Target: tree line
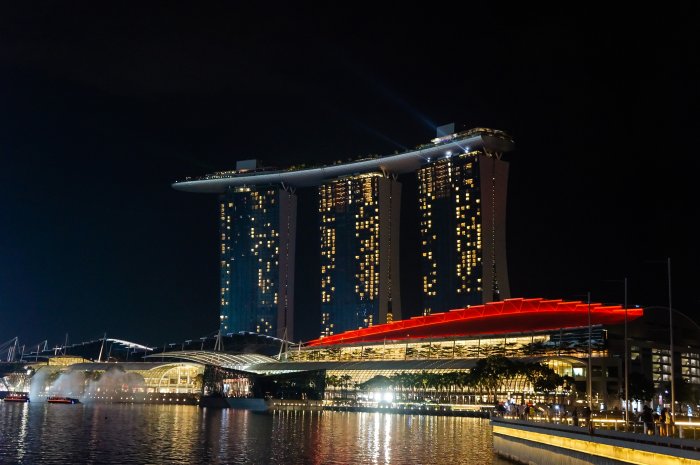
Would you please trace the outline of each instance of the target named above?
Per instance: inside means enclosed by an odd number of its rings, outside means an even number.
[[[353,383],[351,376],[347,374],[340,376],[333,375],[326,377],[326,386],[339,387],[346,392],[351,388],[357,390],[380,389],[392,389],[397,392],[421,392],[426,395],[429,390],[439,393],[448,393],[458,391],[486,394],[489,401],[495,402],[498,393],[511,392],[509,393],[521,392],[524,398],[527,391],[553,395],[558,391],[568,391],[575,388],[573,377],[560,375],[543,363],[513,360],[501,355],[492,355],[477,361],[475,366],[470,371],[455,371],[444,373],[437,373],[425,371],[417,372],[398,372],[390,376],[378,375],[363,383]]]

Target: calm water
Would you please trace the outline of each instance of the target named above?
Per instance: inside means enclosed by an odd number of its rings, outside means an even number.
[[[482,465],[507,463],[493,455],[491,430],[487,420],[467,418],[416,416],[373,413],[322,412],[281,412],[261,414],[238,410],[201,409],[195,406],[173,405],[92,404],[62,405],[40,403],[20,404],[0,402],[0,464],[299,464],[449,464],[472,463]]]

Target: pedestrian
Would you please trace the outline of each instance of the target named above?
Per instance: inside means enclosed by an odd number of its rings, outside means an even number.
[[[583,417],[587,426],[590,421],[591,417],[591,411],[590,407],[586,406],[584,406],[583,411]]]
[[[572,417],[573,425],[575,426],[579,426],[579,419],[578,412],[578,408],[575,406],[573,409],[572,413]]]
[[[667,427],[668,419],[668,412],[667,408],[664,407],[661,411],[659,419],[659,432],[661,436],[666,436],[668,433]]]
[[[593,425],[591,415],[591,411],[590,407],[586,405],[583,409],[583,417],[585,420],[585,424],[588,428],[590,433],[593,434]]]
[[[644,433],[648,435],[654,435],[654,421],[652,409],[648,405],[644,405],[640,418],[644,425]]]

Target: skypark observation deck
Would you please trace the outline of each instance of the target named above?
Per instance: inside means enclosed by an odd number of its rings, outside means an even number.
[[[448,157],[456,153],[480,150],[490,153],[501,153],[513,150],[514,146],[512,138],[504,132],[486,128],[475,128],[470,130],[433,139],[432,143],[422,145],[410,151],[398,154],[354,161],[346,163],[304,169],[236,171],[210,174],[199,178],[176,182],[171,186],[177,190],[200,193],[223,193],[228,187],[258,185],[280,184],[292,187],[307,187],[320,184],[326,180],[354,174],[360,174],[380,171],[393,174],[410,173],[438,158]]]

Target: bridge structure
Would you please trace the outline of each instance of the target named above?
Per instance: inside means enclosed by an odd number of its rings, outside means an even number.
[[[153,360],[186,361],[204,366],[208,365],[215,367],[251,373],[259,373],[262,372],[255,367],[260,364],[275,363],[279,360],[269,356],[257,354],[237,354],[218,351],[204,350],[189,350],[187,351],[172,351],[147,355],[145,358],[149,360]]]

